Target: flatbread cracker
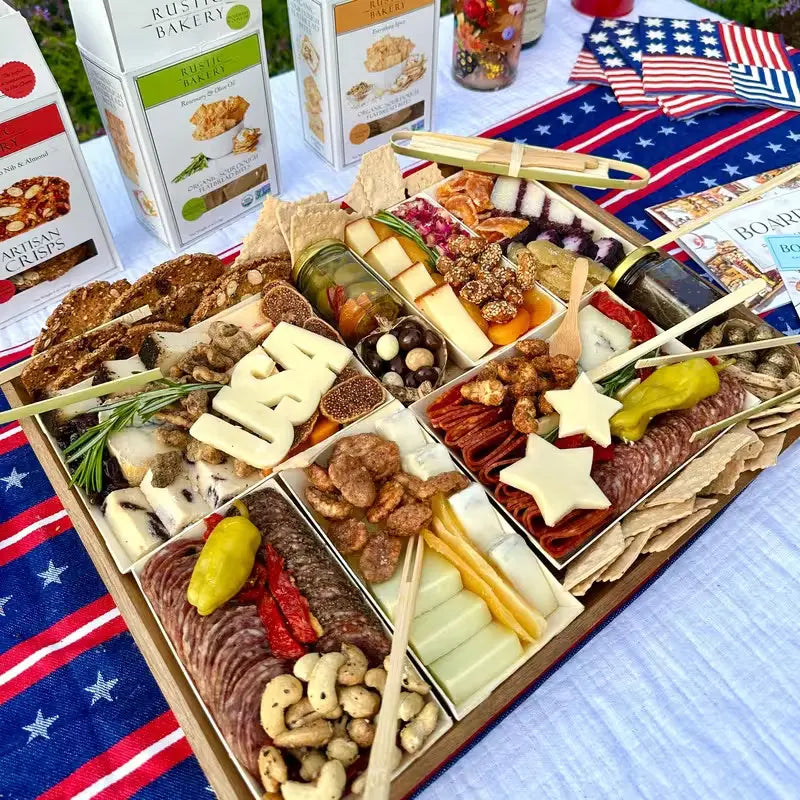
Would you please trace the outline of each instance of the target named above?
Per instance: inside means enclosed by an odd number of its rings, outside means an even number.
[[[760,454],[764,446],[764,442],[760,439],[752,442],[741,450],[738,454],[740,456],[746,460],[752,458],[754,458]]]
[[[603,567],[591,575],[586,579],[575,586],[570,590],[571,594],[576,597],[583,597],[586,593],[597,580],[605,568]]]
[[[713,480],[702,490],[704,494],[719,495],[728,495],[734,490],[739,477],[744,470],[745,457],[741,455],[737,455],[727,464],[714,480]]]
[[[594,573],[598,572],[619,556],[625,548],[625,543],[620,525],[616,524],[596,541],[592,544],[568,566],[563,583],[565,590],[569,591]]]
[[[732,430],[724,434],[701,455],[688,464],[667,486],[645,504],[646,508],[682,501],[698,494],[702,488],[719,475],[725,466],[737,452],[757,439],[757,434],[748,428],[746,423],[738,423]]]
[[[433,163],[409,175],[405,179],[405,189],[410,197],[421,192],[444,179],[443,175],[437,164]]]
[[[696,497],[695,500],[694,507],[693,511],[697,511],[702,509],[711,507],[715,505],[719,502],[718,498],[708,497]]]
[[[759,436],[763,438],[768,438],[788,430],[800,424],[800,411],[795,411],[790,414],[778,424],[759,430]]]
[[[288,249],[279,228],[277,219],[276,210],[280,201],[273,195],[269,195],[264,201],[255,226],[245,238],[235,264],[284,252]]]
[[[362,155],[358,174],[351,190],[344,198],[348,206],[363,216],[370,216],[378,211],[389,208],[405,199],[405,181],[393,150],[390,143]]]
[[[781,423],[787,419],[783,414],[771,414],[751,419],[748,426],[753,430],[759,430],[764,428],[768,428]]]
[[[297,210],[291,221],[290,236],[292,261],[294,263],[301,252],[310,245],[323,239],[331,239],[344,240],[344,230],[347,224],[353,220],[352,215],[332,204],[321,205],[315,204]]]
[[[663,552],[670,547],[697,524],[700,521],[711,515],[711,510],[708,508],[698,510],[689,516],[670,525],[658,532],[649,539],[642,550],[643,553]]]
[[[278,226],[286,244],[285,250],[289,252],[291,242],[290,233],[291,221],[298,208],[305,206],[316,205],[321,205],[326,206],[329,202],[328,193],[323,191],[304,197],[297,201],[278,201],[275,210]]]
[[[765,438],[763,448],[758,456],[746,460],[744,467],[746,471],[758,471],[777,464],[777,460],[779,455],[782,450],[785,437],[785,433]]]
[[[640,554],[643,548],[649,539],[651,534],[649,529],[641,532],[629,540],[622,554],[608,566],[604,570],[597,579],[602,582],[612,582],[620,579],[634,563]]]
[[[694,509],[694,496],[684,501],[668,504],[631,512],[621,522],[623,537],[628,540],[642,532],[659,528],[676,521],[692,513]]]
[[[754,414],[750,418],[751,420],[766,417],[773,415],[790,413],[797,410],[800,410],[800,402],[795,401],[792,401],[776,406]]]

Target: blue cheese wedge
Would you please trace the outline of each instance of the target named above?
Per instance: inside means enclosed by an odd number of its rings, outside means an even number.
[[[246,477],[240,477],[236,475],[233,465],[229,460],[219,464],[212,464],[202,461],[198,461],[190,466],[189,473],[202,498],[211,508],[216,508],[239,494],[264,477],[258,471],[254,471]]]
[[[404,471],[423,480],[427,479],[445,472],[454,471],[456,467],[444,444],[436,443],[430,443],[407,454],[402,457],[402,464]]]
[[[526,602],[546,617],[558,608],[558,602],[553,591],[544,574],[542,566],[536,556],[518,534],[512,533],[493,545],[488,552],[488,558]]]
[[[169,538],[166,529],[151,507],[142,491],[138,488],[128,488],[110,492],[106,498],[102,508],[103,513],[113,533],[129,557],[134,561]]]
[[[411,411],[406,408],[381,419],[376,422],[376,431],[380,436],[397,444],[401,455],[405,455],[426,445],[426,438],[420,425]]]
[[[473,483],[465,489],[450,496],[449,500],[451,507],[471,542],[485,555],[489,552],[491,548],[506,536],[497,513],[482,486],[478,483]]]
[[[139,486],[156,456],[176,449],[160,442],[155,435],[158,426],[152,425],[146,425],[139,427],[129,427],[111,434],[108,439],[107,447],[110,454],[116,459],[127,482],[132,486]]]
[[[199,492],[190,482],[188,474],[181,474],[168,486],[161,488],[152,485],[152,470],[148,470],[142,481],[140,488],[147,501],[170,535],[176,534],[193,522],[209,514],[212,510],[208,503],[204,501]]]
[[[414,619],[410,631],[410,641],[423,664],[429,664],[460,646],[492,621],[492,615],[485,601],[469,590],[463,590],[450,599]]]
[[[454,703],[458,705],[468,700],[477,692],[485,688],[523,656],[523,649],[517,636],[508,628],[495,622],[491,622],[469,639],[429,665],[429,669]]]

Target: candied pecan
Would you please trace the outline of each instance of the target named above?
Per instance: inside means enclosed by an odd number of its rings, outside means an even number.
[[[526,339],[517,342],[516,347],[517,351],[523,355],[530,357],[545,356],[549,354],[549,343],[540,339]]]
[[[366,513],[367,520],[371,523],[379,523],[386,519],[391,512],[401,503],[404,495],[404,489],[403,485],[393,478],[382,485],[379,490],[376,500]]]
[[[536,433],[538,427],[537,416],[536,401],[534,397],[530,396],[524,396],[519,399],[516,404],[512,413],[512,423],[515,429],[522,433],[527,434]]]
[[[192,418],[196,420],[204,413],[208,412],[209,402],[208,392],[204,390],[195,391],[184,397],[180,401],[181,405]]]
[[[334,446],[332,458],[344,453],[358,458],[367,469],[375,480],[381,480],[390,477],[400,470],[401,461],[399,448],[396,443],[382,438],[376,434],[364,433],[343,438]]]
[[[169,486],[178,476],[181,471],[183,464],[183,456],[181,452],[177,451],[169,451],[169,452],[157,454],[153,459],[150,466],[152,486],[156,488],[163,488]]]
[[[555,412],[555,410],[551,403],[547,400],[544,394],[540,394],[537,398],[537,409],[540,416],[544,416]]]
[[[342,497],[329,493],[323,492],[312,486],[307,486],[304,493],[306,500],[313,509],[326,519],[339,520],[347,519],[353,515],[355,511],[354,507]]]
[[[224,462],[226,457],[224,452],[212,446],[190,437],[185,449],[185,453],[187,460],[194,462],[201,461],[212,464],[220,464]]]
[[[566,355],[561,354],[551,357],[551,368],[556,388],[561,389],[565,389],[571,387],[577,378],[578,372],[577,364],[574,359]]]
[[[157,440],[163,444],[181,449],[182,450],[186,448],[190,441],[190,436],[186,430],[165,425],[157,428],[155,434]]]
[[[498,378],[499,372],[498,363],[494,361],[490,361],[485,364],[475,376],[474,380],[482,380],[494,378]]]
[[[518,356],[506,359],[497,363],[497,376],[506,383],[510,383],[516,380],[523,365],[528,368],[531,366],[527,360],[522,357]]]
[[[397,482],[400,486],[404,488],[410,501],[421,499],[420,495],[423,490],[424,481],[417,477],[401,471],[394,476],[393,480]]]
[[[392,535],[399,536],[413,536],[428,525],[432,518],[431,508],[425,503],[416,502],[403,505],[393,511],[387,518],[385,523],[387,532]]]
[[[544,379],[540,377],[534,379],[517,381],[509,385],[509,393],[514,399],[519,399],[525,396],[534,395],[541,391],[541,387]]]
[[[370,472],[359,459],[346,453],[341,453],[331,459],[328,466],[328,475],[333,483],[345,499],[357,508],[367,508],[375,502],[376,496],[376,487]]]
[[[361,553],[359,561],[359,569],[365,580],[371,583],[379,583],[390,579],[394,574],[403,546],[402,539],[379,532],[370,537]]]
[[[517,307],[521,306],[523,302],[523,290],[515,283],[510,283],[503,289],[503,299]]]
[[[325,492],[333,492],[336,488],[326,469],[315,463],[305,467],[305,473],[310,483],[319,490]]]
[[[472,381],[462,386],[460,391],[462,396],[467,400],[484,405],[491,406],[498,406],[502,404],[506,396],[507,388],[500,380],[494,379],[486,379],[484,380]]]
[[[173,426],[187,430],[193,425],[195,421],[188,413],[185,409],[181,408],[176,404],[174,404],[154,414],[152,418],[156,421],[173,425]]]
[[[352,519],[347,519],[339,521],[332,521],[328,527],[327,532],[332,542],[338,551],[345,555],[357,552],[363,549],[368,539],[368,534],[366,526],[363,521]]]
[[[235,363],[253,350],[256,345],[251,336],[244,330],[236,325],[222,321],[217,321],[210,326],[208,332],[211,343],[215,348],[228,355]]]
[[[460,289],[459,294],[461,299],[480,305],[493,296],[486,282],[479,280],[470,280]]]
[[[421,500],[428,500],[438,493],[448,495],[466,488],[470,485],[470,481],[460,472],[454,470],[438,474],[425,480],[418,495]]]
[[[505,323],[513,319],[516,315],[516,308],[510,303],[504,300],[491,300],[481,307],[481,313],[488,322]]]

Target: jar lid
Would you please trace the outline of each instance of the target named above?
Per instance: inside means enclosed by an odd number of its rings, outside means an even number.
[[[297,277],[305,265],[313,258],[328,248],[335,249],[347,250],[346,245],[341,241],[336,239],[326,238],[318,241],[308,246],[300,253],[294,263],[292,270],[292,278],[296,281]]]
[[[626,272],[647,256],[658,253],[656,249],[648,245],[643,245],[630,253],[622,260],[612,272],[605,284],[610,288],[614,288]]]

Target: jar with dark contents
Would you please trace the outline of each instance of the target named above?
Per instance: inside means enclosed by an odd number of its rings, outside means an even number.
[[[295,285],[323,318],[336,327],[346,343],[352,346],[382,323],[391,322],[397,318],[400,306],[388,290],[363,267],[354,255],[340,240],[326,239],[309,246],[299,256],[294,265],[292,274]]]
[[[648,247],[643,247],[628,255],[612,273],[607,284],[615,293],[632,306],[646,314],[653,322],[663,328],[670,328],[723,297],[724,292],[697,274],[689,267]],[[704,327],[687,333],[681,340],[691,345],[702,335]]]

